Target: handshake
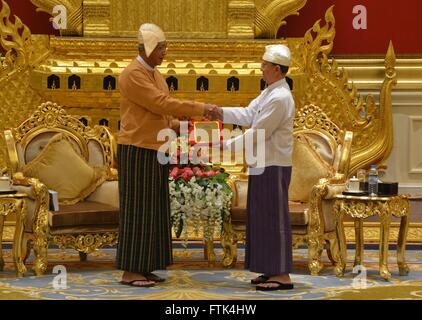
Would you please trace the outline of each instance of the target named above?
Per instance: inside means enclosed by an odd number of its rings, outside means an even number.
[[[222,108],[212,104],[206,104],[205,106],[204,117],[211,121],[223,121],[223,110]]]

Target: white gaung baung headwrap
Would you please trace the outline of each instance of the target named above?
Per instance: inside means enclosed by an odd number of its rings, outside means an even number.
[[[291,63],[291,53],[288,47],[284,45],[270,45],[266,46],[266,51],[262,59],[265,61],[273,63],[280,65],[289,67]]]
[[[138,37],[139,44],[143,44],[144,46],[147,57],[149,57],[156,47],[157,47],[158,43],[166,41],[166,38],[164,33],[161,29],[161,28],[154,24],[148,23],[146,23],[141,25],[139,30]]]

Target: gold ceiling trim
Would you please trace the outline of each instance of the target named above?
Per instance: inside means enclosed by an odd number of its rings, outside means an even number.
[[[60,30],[62,35],[83,35],[83,0],[31,0],[32,3],[37,7],[37,11],[45,12],[50,15],[53,15],[53,8],[58,5],[62,5],[66,7],[67,11],[67,26],[66,30]]]
[[[185,12],[180,11],[174,15],[169,15],[169,10],[156,10],[158,14],[151,14],[142,18],[138,17],[138,20],[146,19],[167,27],[169,36],[179,38],[188,38],[193,36],[197,38],[256,38],[275,39],[280,27],[286,24],[284,19],[289,16],[297,14],[306,4],[308,0],[227,0],[222,3],[218,2],[211,5],[218,6],[220,14],[207,16],[206,21],[202,21],[205,17],[204,12],[200,12],[204,5],[209,5],[196,0],[184,3]],[[67,8],[68,18],[68,30],[61,30],[62,35],[107,36],[116,36],[123,35],[132,37],[136,34],[139,22],[136,18],[124,20],[126,24],[130,23],[126,30],[121,30],[121,21],[126,17],[139,11],[139,6],[146,5],[152,8],[158,7],[157,1],[148,1],[141,3],[134,1],[127,1],[123,4],[126,12],[122,11],[121,2],[117,8],[112,1],[106,0],[30,0],[38,9],[51,15],[55,5],[63,5]],[[217,32],[204,28],[205,22],[217,28]],[[190,19],[182,19],[177,14],[188,14]],[[165,7],[178,4],[170,2],[163,3]],[[227,21],[222,21],[221,17],[227,15]],[[119,26],[115,25],[119,21]]]
[[[279,28],[286,24],[285,18],[291,15],[298,15],[300,10],[307,4],[307,0],[255,0],[256,11],[255,24],[255,34],[256,38],[263,38],[272,39],[276,38]]]

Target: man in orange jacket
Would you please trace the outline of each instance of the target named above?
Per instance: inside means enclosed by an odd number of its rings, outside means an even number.
[[[121,115],[121,127],[118,140],[119,193],[120,197],[120,225],[116,264],[118,269],[124,270],[122,284],[143,287],[150,287],[164,280],[151,272],[155,270],[162,270],[172,263],[172,250],[170,216],[170,202],[168,181],[169,165],[162,165],[158,159],[161,143],[157,138],[159,131],[173,127],[175,123],[172,117],[176,115],[213,117],[218,110],[218,106],[189,101],[181,101],[170,96],[167,83],[156,67],[162,63],[167,52],[166,38],[162,30],[154,24],[143,24],[139,31],[139,56],[120,74],[119,83],[121,95],[120,111]]]

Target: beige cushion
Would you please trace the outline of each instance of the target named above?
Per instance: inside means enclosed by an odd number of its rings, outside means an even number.
[[[25,160],[21,162],[27,164],[34,160],[42,151],[48,144],[52,138],[56,136],[60,132],[54,131],[49,131],[37,134],[28,144],[25,149],[25,157],[24,155]],[[81,151],[76,141],[70,139],[73,145],[80,155]]]
[[[325,162],[331,165],[334,161],[335,156],[333,152],[327,139],[319,135],[315,134],[306,133],[306,137],[311,144]]]
[[[60,204],[74,204],[84,199],[88,196],[101,184],[106,180],[106,170],[103,168],[93,168],[87,162],[75,149],[65,134],[59,134],[54,136],[37,157],[23,168],[24,176],[37,178],[42,182],[50,189],[58,192]]]
[[[100,203],[107,204],[114,207],[119,208],[119,192],[118,181],[106,181],[97,188],[90,196],[85,199],[85,201],[99,202]]]
[[[332,176],[334,173],[333,167],[326,163],[318,153],[308,139],[303,135],[299,135],[294,138],[293,156],[293,162],[292,177],[289,192],[289,201],[308,202],[309,200],[312,187],[318,183],[320,179]]]

